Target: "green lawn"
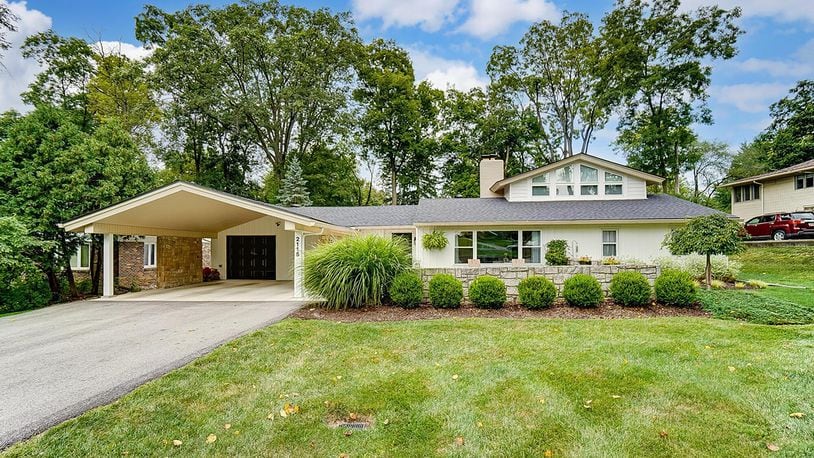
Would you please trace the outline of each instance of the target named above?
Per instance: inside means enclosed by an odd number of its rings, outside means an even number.
[[[741,279],[756,279],[771,283],[793,286],[800,286],[804,289],[776,287],[776,286],[754,292],[759,295],[787,301],[814,308],[814,246],[803,246],[799,247],[765,248],[750,248],[735,258],[743,263]]]
[[[141,388],[113,404],[92,410],[6,452],[7,456],[338,456],[344,452],[352,456],[542,456],[547,449],[555,456],[760,456],[768,454],[767,442],[781,447],[778,456],[805,456],[814,448],[814,326],[776,327],[700,318],[664,318],[627,320],[472,319],[350,324],[289,319],[226,345],[195,362]],[[372,418],[373,429],[346,434],[325,424],[332,419],[347,417],[352,413]],[[295,403],[302,411],[283,419],[279,412],[286,402]],[[218,437],[212,444],[205,441],[211,433]],[[797,411],[806,414],[802,419],[789,416]]]

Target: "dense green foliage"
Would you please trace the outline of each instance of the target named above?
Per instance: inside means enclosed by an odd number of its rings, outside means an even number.
[[[298,206],[296,207],[309,206],[312,204],[307,186],[307,182],[302,175],[302,169],[299,161],[295,156],[288,160],[288,161],[277,199],[280,205],[288,207]]]
[[[430,250],[441,250],[447,246],[448,242],[446,235],[443,231],[437,230],[433,230],[432,232],[424,234],[422,239],[422,243],[424,248]]]
[[[711,283],[712,275],[711,255],[731,255],[742,251],[744,247],[741,237],[743,229],[740,223],[724,214],[717,213],[711,215],[695,217],[683,226],[672,230],[665,238],[664,245],[675,255],[701,254],[706,256],[705,275],[707,286]]]
[[[37,265],[33,260],[37,253],[48,248],[48,244],[30,236],[26,227],[14,217],[0,217],[0,314],[39,307],[47,304],[51,299],[51,293],[44,275]]]
[[[672,270],[665,270],[659,276],[654,283],[655,296],[657,301],[666,305],[686,307],[692,305],[696,301],[697,290],[694,279],[687,272]]]
[[[458,308],[463,298],[463,289],[461,281],[450,274],[437,274],[431,278],[428,286],[429,290],[429,298],[430,302],[434,307],[441,308]]]
[[[623,271],[617,273],[613,276],[609,287],[609,291],[615,303],[626,306],[643,306],[649,303],[651,296],[651,286],[647,279],[641,272],[633,271]]]
[[[692,254],[680,256],[668,256],[656,258],[655,263],[663,270],[681,270],[688,273],[700,281],[705,279],[706,271],[706,256],[698,254]],[[733,282],[740,277],[742,263],[732,257],[725,255],[714,255],[710,257],[711,269],[711,274],[713,279],[729,282]]]
[[[564,240],[552,240],[547,243],[547,249],[545,255],[546,262],[550,265],[568,265],[567,246],[567,242]]]
[[[770,106],[771,125],[755,140],[759,147],[765,154],[765,160],[769,169],[774,170],[794,165],[814,158],[814,99],[814,80],[800,80],[787,96]]]
[[[522,279],[518,286],[518,299],[520,304],[529,309],[538,309],[550,307],[557,295],[557,291],[556,287],[552,281],[542,276],[533,276]]]
[[[391,239],[373,235],[354,235],[320,244],[307,252],[304,262],[303,286],[311,294],[324,299],[327,307],[336,309],[361,307],[380,304],[394,277],[401,272],[409,268],[411,264],[407,248],[402,240],[395,238]]]
[[[388,292],[390,298],[393,303],[404,308],[415,308],[423,301],[423,283],[419,275],[414,271],[405,271],[396,275],[393,279]]]
[[[804,305],[755,293],[750,291],[712,290],[699,291],[698,298],[704,309],[713,314],[716,318],[745,320],[753,323],[774,325],[795,324],[814,324],[814,303]]]
[[[576,274],[565,281],[563,286],[562,295],[569,305],[579,307],[596,307],[601,303],[604,297],[600,282],[594,277],[587,274]]]
[[[490,309],[500,308],[505,304],[507,297],[506,286],[502,280],[496,277],[487,275],[483,275],[476,278],[470,283],[468,291],[468,298],[476,307]]]

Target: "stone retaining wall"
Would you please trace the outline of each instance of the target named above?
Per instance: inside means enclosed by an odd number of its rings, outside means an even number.
[[[614,274],[621,271],[640,271],[652,284],[660,272],[660,267],[653,265],[570,265],[568,266],[537,266],[469,267],[443,268],[427,268],[421,269],[421,274],[425,287],[425,297],[428,283],[433,276],[440,273],[451,274],[463,282],[464,296],[468,295],[468,288],[471,281],[475,278],[482,275],[490,275],[502,279],[506,285],[508,298],[513,302],[517,296],[517,287],[520,281],[529,276],[543,276],[553,281],[559,292],[565,280],[578,273],[588,274],[597,278],[603,289],[607,292],[611,280]]]
[[[162,288],[167,288],[198,283],[202,283],[202,240],[197,238],[158,236],[157,241],[157,287]]]

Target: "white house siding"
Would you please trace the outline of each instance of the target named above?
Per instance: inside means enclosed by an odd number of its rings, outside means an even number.
[[[422,235],[434,229],[430,227],[419,227],[417,234],[418,245],[416,258],[422,268],[443,268],[454,267],[454,237],[458,231],[483,230],[540,230],[542,238],[542,255],[544,255],[547,241],[558,239],[566,240],[570,248],[569,256],[574,257],[587,256],[595,260],[602,260],[602,230],[617,230],[617,259],[634,259],[642,261],[650,261],[657,257],[670,254],[661,245],[667,233],[676,226],[662,223],[622,224],[606,224],[596,223],[588,225],[526,226],[481,226],[441,227],[435,228],[446,233],[448,244],[443,250],[427,250],[420,246]]]
[[[212,240],[212,265],[220,271],[222,278],[228,278],[226,269],[227,259],[226,255],[227,235],[261,235],[276,236],[276,274],[277,280],[293,280],[293,256],[294,232],[284,230],[284,222],[269,216],[266,216],[219,232],[217,238]],[[307,237],[306,241],[310,243],[317,237]]]
[[[509,201],[542,201],[565,200],[618,200],[641,199],[647,198],[646,182],[639,178],[622,173],[602,168],[590,163],[584,163],[588,166],[599,170],[599,181],[598,185],[599,195],[593,196],[588,196],[579,195],[580,187],[580,179],[579,166],[584,162],[578,161],[570,165],[574,167],[574,187],[576,196],[557,196],[555,190],[557,168],[549,173],[550,196],[532,196],[532,177],[517,181],[508,185],[505,195]],[[605,180],[604,171],[623,176],[623,191],[622,195],[604,195]]]
[[[814,188],[807,188],[796,190],[794,186],[794,177],[790,176],[766,182],[761,186],[761,199],[735,203],[732,196],[732,213],[744,221],[764,213],[799,211],[814,208]]]
[[[372,234],[387,238],[391,238],[393,233],[412,233],[413,235],[412,251],[411,255],[415,263],[417,260],[417,245],[421,242],[416,236],[416,229],[413,227],[404,227],[396,228],[390,227],[386,228],[376,227],[365,227],[357,229],[360,234]]]

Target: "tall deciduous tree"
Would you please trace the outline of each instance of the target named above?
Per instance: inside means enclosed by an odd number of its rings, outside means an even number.
[[[432,175],[437,147],[434,136],[439,108],[443,93],[422,82],[416,87],[412,64],[406,52],[390,41],[376,39],[368,46],[363,61],[358,65],[359,88],[354,91],[354,96],[361,105],[363,112],[360,122],[362,145],[379,161],[389,189],[391,204],[414,203],[418,198],[434,194],[435,188]]]
[[[736,40],[742,32],[734,23],[740,15],[740,9],[725,10],[716,6],[702,7],[689,12],[680,11],[680,0],[617,0],[615,8],[604,17],[601,32],[603,50],[598,72],[605,81],[614,103],[621,103],[620,135],[617,144],[626,154],[631,165],[646,171],[670,178],[677,192],[682,172],[686,171],[689,157],[688,147],[696,140],[691,128],[692,123],[712,123],[711,114],[705,103],[711,74],[710,61],[714,59],[730,59],[736,54]],[[669,190],[665,181],[664,190]]]
[[[244,143],[240,150],[257,150],[267,161],[274,173],[281,178],[287,155],[300,155],[321,144],[331,144],[346,125],[348,87],[353,77],[352,65],[360,42],[347,14],[334,14],[326,9],[311,10],[299,7],[280,5],[276,0],[231,4],[219,9],[199,4],[171,14],[149,5],[136,19],[136,38],[156,48],[151,58],[159,88],[170,96],[168,113],[182,116],[177,128],[183,129],[184,147],[196,158],[217,142],[204,134],[214,129],[230,133],[225,141]]]
[[[4,51],[9,49],[10,43],[7,37],[8,32],[13,32],[17,30],[16,23],[19,19],[10,9],[9,5],[4,3],[5,4],[0,4],[0,51]],[[0,52],[0,57],[2,57],[2,53]]]
[[[547,161],[551,162],[559,158],[587,152],[595,130],[604,126],[609,116],[609,100],[606,96],[606,88],[596,70],[601,50],[591,22],[584,14],[566,13],[558,24],[544,21],[532,25],[521,40],[519,47],[511,46],[497,46],[493,52],[487,70],[496,87],[517,95],[529,103],[537,120],[541,137],[546,147]]]
[[[766,162],[769,169],[774,170],[794,165],[814,158],[814,80],[802,80],[791,90],[789,95],[771,105],[770,110],[772,122],[765,132],[758,136],[757,141],[766,153]]]
[[[716,141],[697,141],[689,147],[689,171],[692,188],[692,200],[696,202],[705,203],[711,198],[720,184],[726,181],[733,156],[727,143]]]

